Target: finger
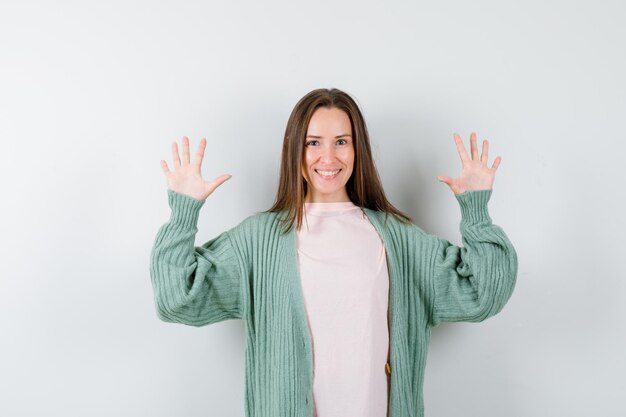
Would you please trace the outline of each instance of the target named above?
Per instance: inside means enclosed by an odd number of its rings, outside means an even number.
[[[453,181],[451,177],[445,176],[437,176],[437,179],[442,182],[447,183],[445,184],[451,185],[452,181]]]
[[[160,163],[160,165],[164,173],[167,174],[169,172],[170,172],[166,161],[165,160],[161,160]]]
[[[219,176],[214,180],[215,183],[215,180],[218,184],[218,186],[230,179],[233,176],[229,174],[224,174]]]
[[[488,161],[488,156],[489,144],[487,140],[483,140],[482,152],[481,157],[481,162],[485,163],[485,165]]]
[[[172,151],[172,156],[173,162],[175,169],[179,167],[180,167],[181,163],[179,156],[178,147],[177,142],[173,142],[172,145],[171,149]]]
[[[202,138],[200,142],[195,156],[193,161],[193,165],[201,166],[204,155],[204,153],[206,146],[206,139]]]
[[[190,160],[189,141],[188,137],[184,136],[183,139],[183,164],[189,164]]]
[[[212,193],[221,185],[226,181],[232,177],[230,174],[224,174],[215,178],[209,185],[210,193]]]
[[[438,176],[437,178],[442,182],[446,184],[452,192],[456,194],[458,192],[457,191],[454,185],[454,181],[451,177],[445,176]]]
[[[471,150],[472,160],[477,160],[478,158],[478,153],[477,144],[476,133],[472,132],[470,135],[470,144]]]
[[[493,164],[492,169],[497,170],[497,169],[499,166],[501,161],[501,157],[499,155],[495,160]]]
[[[469,158],[461,138],[458,134],[454,133],[454,139],[456,144],[457,150],[463,163],[469,161]]]

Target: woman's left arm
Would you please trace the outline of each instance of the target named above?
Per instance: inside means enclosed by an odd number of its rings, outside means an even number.
[[[463,245],[459,247],[442,238],[432,236],[434,260],[432,264],[433,268],[429,276],[430,293],[434,296],[431,302],[431,313],[430,322],[433,327],[444,321],[457,321],[480,322],[500,312],[511,296],[516,283],[517,273],[517,252],[501,227],[493,225],[486,206],[493,190],[472,190],[455,196],[460,205],[462,219],[460,227]]]
[[[504,306],[512,294],[516,282],[517,272],[517,254],[508,237],[500,227],[493,224],[487,209],[487,203],[492,193],[492,186],[501,157],[497,157],[492,167],[487,167],[488,153],[488,142],[483,140],[483,152],[479,160],[475,132],[470,137],[472,159],[470,159],[459,136],[455,133],[454,137],[462,164],[462,173],[455,179],[445,176],[438,176],[439,180],[449,185],[460,205],[462,218],[460,228],[464,247],[455,246],[445,239],[434,237],[435,257],[431,279],[432,293],[434,297],[431,306],[431,323],[434,327],[442,321],[465,321],[478,322],[497,314]]]

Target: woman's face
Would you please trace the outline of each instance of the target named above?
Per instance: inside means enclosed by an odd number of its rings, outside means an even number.
[[[353,171],[354,159],[355,154],[350,120],[346,112],[337,108],[330,108],[320,107],[313,114],[309,123],[305,140],[305,151],[302,169],[302,174],[307,182],[308,189],[305,202],[345,202],[350,201],[345,186]]]

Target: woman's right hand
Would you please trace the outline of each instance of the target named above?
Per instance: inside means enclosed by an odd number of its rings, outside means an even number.
[[[231,178],[231,174],[224,174],[217,177],[211,182],[205,181],[201,175],[201,166],[206,146],[206,138],[201,140],[193,162],[190,163],[189,140],[185,135],[183,138],[183,153],[182,164],[179,157],[178,146],[176,142],[172,142],[172,153],[174,168],[173,172],[169,170],[165,160],[160,161],[162,169],[166,176],[166,180],[168,188],[173,191],[203,201],[216,190],[215,189],[227,180]]]

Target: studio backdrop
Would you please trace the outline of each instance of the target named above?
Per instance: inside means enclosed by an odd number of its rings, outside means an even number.
[[[162,158],[172,163],[170,145],[188,135],[194,152],[203,136],[208,141],[201,173],[209,180],[227,172],[233,177],[208,198],[200,214],[196,245],[202,244],[255,213],[270,208],[276,194],[283,134],[291,109],[304,94],[316,88],[340,88],[356,99],[365,117],[378,170],[389,200],[426,231],[461,245],[459,206],[448,186],[437,180],[437,175],[457,176],[462,170],[452,134],[460,133],[468,150],[470,132],[490,141],[490,160],[502,156],[489,203],[489,216],[505,230],[517,250],[519,266],[516,289],[501,313],[481,323],[446,323],[434,328],[425,371],[424,407],[428,417],[624,416],[626,321],[624,178],[626,95],[626,5],[617,1],[442,1],[328,1],[306,2],[270,1],[133,1],[85,2],[3,1],[0,5],[0,123],[2,196],[0,226],[0,415],[8,417],[69,416],[244,416],[244,322],[232,320],[197,328],[158,320],[149,273],[150,250],[159,227],[170,218]]]

